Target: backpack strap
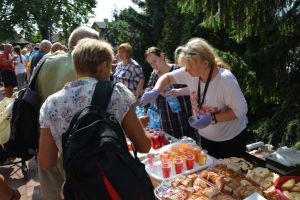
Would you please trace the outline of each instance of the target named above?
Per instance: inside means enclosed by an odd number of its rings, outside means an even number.
[[[115,83],[114,83],[111,81],[98,81],[95,88],[91,103],[91,105],[95,106],[99,108],[104,111],[106,111],[107,107],[111,97]]]
[[[35,84],[39,73],[42,67],[46,60],[47,60],[48,56],[44,56],[38,63],[34,70],[33,70],[29,83],[28,87],[31,89],[34,89],[35,88]]]

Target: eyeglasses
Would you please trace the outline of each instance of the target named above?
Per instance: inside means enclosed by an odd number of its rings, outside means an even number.
[[[180,47],[177,53],[177,55],[183,54],[185,56],[192,56],[197,55],[197,51],[195,49],[184,47],[181,48]]]
[[[186,55],[191,55],[189,56],[197,55],[197,51],[195,49],[191,49],[187,48],[189,49],[183,49],[182,52]]]

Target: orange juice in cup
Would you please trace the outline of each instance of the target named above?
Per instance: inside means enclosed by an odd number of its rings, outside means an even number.
[[[178,146],[178,150],[181,152],[187,152],[185,151],[191,148],[191,146],[187,144],[181,144]]]
[[[176,152],[172,152],[171,150],[170,155],[170,161],[173,162],[174,162],[174,161],[176,158],[178,153]]]
[[[207,161],[207,150],[202,150],[201,153],[199,160],[199,164],[201,165],[205,165]]]
[[[199,163],[201,152],[201,147],[194,147],[193,149],[194,157],[196,158],[194,158],[196,163]]]
[[[160,154],[160,158],[162,163],[167,162],[169,162],[171,158],[171,156],[170,152],[164,152]]]
[[[179,150],[177,145],[171,147],[171,152],[173,152],[177,153]]]

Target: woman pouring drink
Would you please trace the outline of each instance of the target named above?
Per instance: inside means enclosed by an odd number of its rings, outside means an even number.
[[[179,65],[184,67],[165,74],[160,77],[152,90],[144,94],[141,99],[141,103],[145,105],[153,102],[164,89],[170,84],[187,84],[192,106],[193,115],[189,120],[190,126],[196,128],[201,136],[201,144],[204,149],[207,149],[209,154],[217,158],[222,158],[234,156],[239,157],[245,154],[248,135],[246,129],[248,121],[246,116],[247,110],[247,103],[238,83],[234,75],[228,69],[226,64],[222,62],[211,46],[203,38],[192,38],[186,45],[178,47],[174,53]]]

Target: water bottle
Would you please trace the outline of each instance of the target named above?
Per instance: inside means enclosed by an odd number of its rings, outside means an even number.
[[[148,117],[149,115],[150,120],[149,124],[149,128],[158,129],[162,128],[160,126],[160,118],[157,107],[155,106],[153,106],[149,108],[147,112]]]
[[[177,113],[181,111],[181,107],[179,102],[177,98],[178,97],[172,96],[168,96],[167,95],[166,100],[172,111],[172,112]],[[168,86],[167,91],[171,90],[173,88],[172,86]]]
[[[135,111],[138,118],[139,117],[140,117],[144,115],[144,109],[138,106],[137,106]]]

